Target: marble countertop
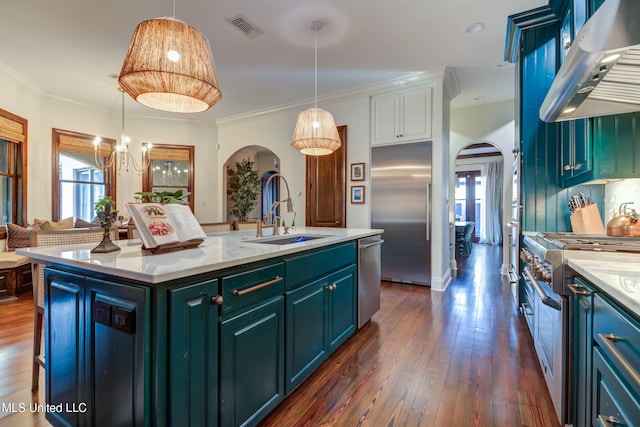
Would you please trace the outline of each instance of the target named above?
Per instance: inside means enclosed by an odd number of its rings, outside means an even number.
[[[636,254],[614,253],[602,253],[582,251],[568,251],[576,253],[566,260],[566,264],[617,302],[625,306],[630,311],[640,318],[640,255]]]
[[[16,253],[30,257],[35,261],[55,263],[153,284],[282,256],[298,252],[380,234],[384,231],[379,229],[297,227],[291,235],[308,234],[327,236],[302,242],[282,245],[255,243],[255,230],[209,233],[206,240],[197,248],[177,251],[155,255],[141,249],[141,241],[137,239],[116,241],[122,250],[106,254],[97,254],[89,252],[96,244],[83,244],[52,247],[40,247],[17,249]]]

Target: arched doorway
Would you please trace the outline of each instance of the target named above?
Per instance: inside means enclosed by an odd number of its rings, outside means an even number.
[[[502,243],[503,202],[504,160],[502,153],[494,144],[487,142],[474,142],[463,147],[458,154],[455,161],[454,217],[456,222],[456,241],[460,242],[460,234],[469,229],[468,224],[473,222],[473,231],[470,237],[473,243],[479,242],[495,245]],[[457,254],[463,253],[467,254],[467,250],[457,250]]]
[[[226,197],[223,198],[223,221],[233,222],[238,219],[231,212],[231,203],[229,199],[228,184],[228,175],[226,171],[230,168],[235,168],[235,164],[247,159],[253,163],[253,169],[257,174],[262,186],[264,186],[268,177],[272,174],[280,171],[280,160],[278,156],[270,150],[264,147],[256,145],[242,147],[228,158],[224,164],[225,172],[223,180],[223,190]],[[279,196],[279,180],[272,179],[268,190],[261,187],[260,196],[257,198],[256,203],[247,216],[249,221],[254,221],[259,218],[263,218],[266,212],[272,204],[274,200],[278,200]]]

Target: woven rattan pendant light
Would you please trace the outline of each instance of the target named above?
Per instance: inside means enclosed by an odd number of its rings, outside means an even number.
[[[185,23],[172,17],[162,17],[141,22],[135,30],[118,79],[119,85],[135,100],[141,104],[159,110],[182,113],[192,113],[205,111],[217,103],[222,97],[216,78],[215,68],[209,43],[206,37],[196,29]]]
[[[299,114],[293,136],[292,147],[306,155],[318,156],[330,154],[340,147],[341,143],[335,123],[334,119],[331,113],[325,110],[317,108],[317,34],[323,25],[320,21],[313,21],[311,25],[311,30],[315,32],[315,64],[314,87],[314,107],[306,110]]]

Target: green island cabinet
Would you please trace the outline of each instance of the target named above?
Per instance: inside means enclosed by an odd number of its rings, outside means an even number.
[[[46,400],[49,405],[61,405],[47,413],[47,419],[55,426],[255,426],[356,330],[356,245],[351,241],[153,285],[52,263],[45,269],[46,293]]]
[[[574,319],[574,405],[575,413],[573,426],[637,426],[640,419],[640,374],[638,370],[640,363],[640,320],[586,280],[578,277],[574,281],[573,289]]]

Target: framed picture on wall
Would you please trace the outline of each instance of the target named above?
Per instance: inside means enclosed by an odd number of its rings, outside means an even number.
[[[364,172],[365,164],[363,163],[352,163],[351,166],[351,181],[361,181],[365,180]]]
[[[365,202],[365,186],[352,186],[351,189],[351,203],[354,204],[364,204]]]

